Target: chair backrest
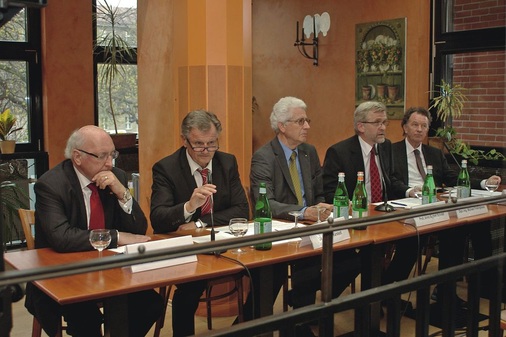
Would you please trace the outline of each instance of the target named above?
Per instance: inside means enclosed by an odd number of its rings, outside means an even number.
[[[34,236],[32,231],[32,227],[35,223],[35,211],[33,210],[24,209],[20,208],[18,210],[22,226],[26,241],[27,247],[29,249],[34,249],[35,247],[34,240]]]

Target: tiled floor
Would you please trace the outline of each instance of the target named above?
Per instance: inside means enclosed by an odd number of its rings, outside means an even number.
[[[31,336],[31,328],[32,318],[23,306],[24,300],[13,304],[13,328],[11,332],[11,337],[24,337]],[[335,336],[348,332],[353,330],[353,314],[351,311],[335,315]],[[414,336],[415,326],[415,321],[406,317],[402,318],[401,336],[408,337]],[[231,325],[235,317],[213,318],[213,327],[218,328],[224,328]],[[170,307],[167,311],[165,328],[162,331],[161,336],[172,336],[171,325],[170,327],[171,317]],[[206,317],[196,317],[196,333],[207,330]],[[276,312],[282,312],[281,296],[278,296],[274,310]],[[488,301],[482,299],[481,304],[482,309],[481,312],[486,314],[488,311]],[[428,268],[428,272],[437,268],[437,259],[432,259]],[[462,284],[458,290],[461,296],[465,299],[465,284]],[[431,326],[430,334],[435,334],[439,329]],[[479,336],[488,336],[488,331],[480,331]],[[381,323],[384,329],[386,321],[384,318]],[[486,325],[488,321],[484,320],[481,324]],[[413,299],[415,295],[413,293],[410,298]],[[152,336],[153,330],[147,336]],[[406,300],[409,294],[405,296]]]

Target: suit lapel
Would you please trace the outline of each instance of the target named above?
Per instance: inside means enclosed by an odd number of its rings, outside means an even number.
[[[314,198],[312,194],[311,173],[310,162],[310,158],[308,153],[300,145],[298,148],[299,158],[299,162],[301,169],[301,174],[303,179],[304,189],[303,194],[304,192],[304,197],[306,201],[307,205],[312,205],[314,202]]]
[[[79,180],[76,174],[71,161],[67,160],[64,165],[63,169],[67,178],[70,183],[71,187],[70,194],[70,198],[77,198],[79,206],[79,223],[84,224],[83,229],[88,229],[85,227],[87,224],[87,218],[84,198]]]
[[[284,178],[286,182],[294,196],[296,196],[295,191],[289,170],[284,153],[278,138],[276,137],[271,143],[272,148],[275,155],[275,159],[277,163],[277,166],[280,168]]]

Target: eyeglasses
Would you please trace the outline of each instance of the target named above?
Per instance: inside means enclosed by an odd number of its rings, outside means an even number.
[[[302,126],[307,122],[308,126],[311,122],[311,119],[307,118],[298,118],[300,119],[293,120],[289,120],[286,122],[290,122],[300,125],[298,126]]]
[[[370,124],[378,128],[381,126],[387,127],[389,125],[389,121],[387,120],[383,121],[377,121],[373,122],[367,121],[363,121],[360,123],[369,124]]]
[[[187,138],[186,140],[191,149],[196,152],[203,152],[206,150],[209,152],[214,152],[218,150],[219,149],[219,145],[217,140],[215,141],[211,141],[205,144],[209,145],[207,146],[201,146],[201,144],[196,145],[198,146],[193,146],[189,140]]]
[[[103,153],[96,155],[98,154],[91,153],[81,149],[77,149],[77,150],[93,157],[101,161],[107,160],[106,159],[110,156],[113,160],[119,157],[119,152],[115,150],[109,153]]]

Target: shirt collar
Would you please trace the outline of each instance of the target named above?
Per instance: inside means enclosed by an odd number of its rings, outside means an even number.
[[[418,149],[422,154],[422,144],[420,144],[417,148],[415,148],[411,145],[407,139],[408,138],[405,138],[406,148],[408,154],[413,152],[416,149]]]
[[[194,175],[196,171],[204,169],[192,159],[188,152],[188,150],[186,150],[186,156],[190,167],[190,171],[192,176]],[[209,169],[209,171],[212,175],[212,158],[205,168]]]
[[[362,139],[363,138],[359,136],[359,141],[362,151],[362,152],[364,156],[368,156],[370,153],[372,149],[372,146]]]
[[[289,160],[291,156],[293,151],[295,151],[297,154],[297,158],[298,156],[298,147],[297,147],[294,149],[293,150],[288,147],[282,142],[281,141],[279,142],[282,148],[285,155],[285,159],[288,161]]]
[[[74,166],[73,165],[74,170],[76,173],[78,179],[80,183],[81,189],[88,188],[88,185],[93,182],[86,177]]]

